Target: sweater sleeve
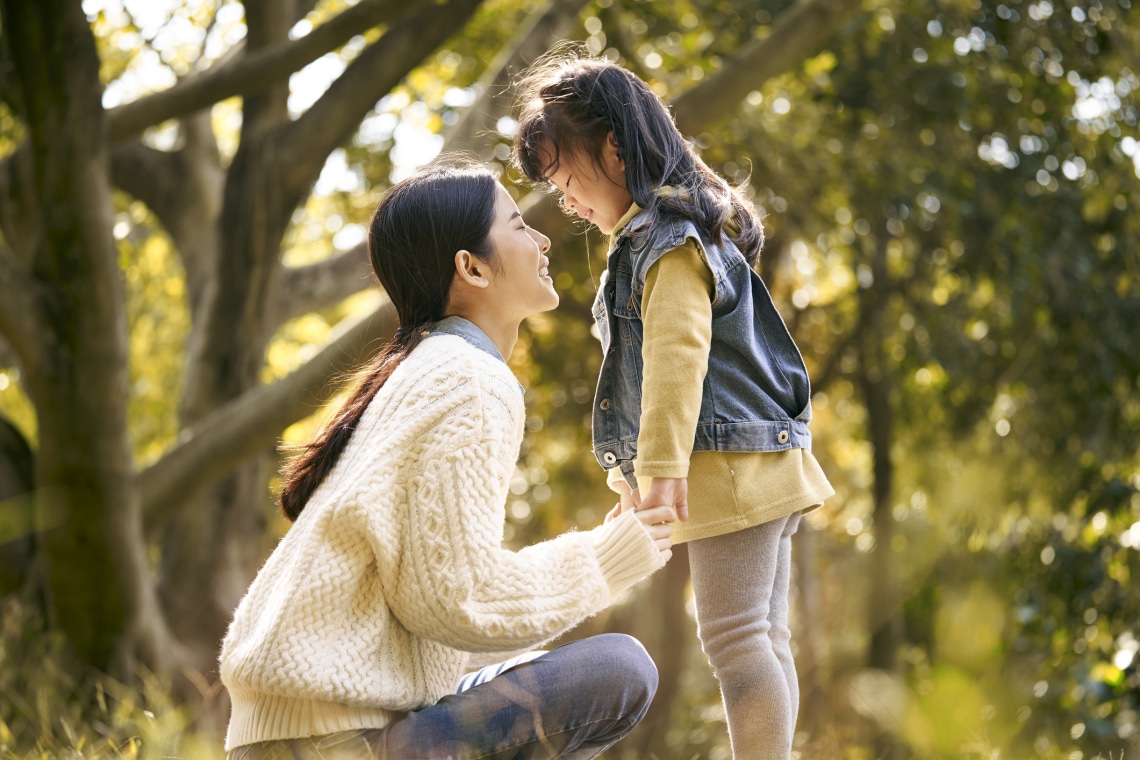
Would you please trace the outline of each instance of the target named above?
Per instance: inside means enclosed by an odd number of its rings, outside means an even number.
[[[714,286],[711,272],[703,260],[695,242],[690,240],[661,257],[648,271],[642,305],[643,339],[643,373],[642,404],[635,471],[639,481],[652,477],[686,478],[701,405],[704,378],[706,374],[712,334],[712,301]]]
[[[412,633],[467,652],[498,651],[533,646],[553,638],[611,604],[615,596],[664,564],[649,534],[632,513],[587,532],[572,532],[516,552],[503,549],[501,542],[510,475],[518,451],[506,451],[513,436],[485,430],[481,436],[465,436],[422,452],[418,473],[406,482],[407,531],[397,573],[387,598],[397,619]]]

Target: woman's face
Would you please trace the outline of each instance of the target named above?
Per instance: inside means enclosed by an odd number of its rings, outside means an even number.
[[[494,268],[491,285],[496,306],[521,318],[558,307],[559,298],[548,272],[549,260],[545,254],[550,249],[550,240],[545,235],[526,225],[513,199],[501,183],[497,188],[494,219],[489,236],[494,256]]]
[[[617,146],[611,140],[606,141],[602,155],[602,165],[598,164],[588,157],[565,155],[560,156],[557,168],[547,179],[562,194],[562,205],[572,211],[579,217],[597,226],[602,232],[610,235],[633,203],[625,178],[624,166],[617,154]]]

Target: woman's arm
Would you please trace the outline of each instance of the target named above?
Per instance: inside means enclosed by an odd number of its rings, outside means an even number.
[[[666,559],[641,515],[627,515],[587,532],[572,532],[514,553],[501,546],[510,471],[518,451],[506,451],[508,435],[467,436],[425,449],[416,472],[406,485],[407,523],[394,577],[385,579],[388,601],[399,621],[413,633],[465,651],[499,651],[537,645],[554,637],[611,604],[615,596],[661,567]],[[665,521],[664,511],[654,521]]]

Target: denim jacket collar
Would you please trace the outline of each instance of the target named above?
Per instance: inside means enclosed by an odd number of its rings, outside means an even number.
[[[506,361],[490,338],[474,323],[464,318],[453,315],[444,318],[431,328],[431,333],[442,333],[460,337],[475,347],[506,363]]]

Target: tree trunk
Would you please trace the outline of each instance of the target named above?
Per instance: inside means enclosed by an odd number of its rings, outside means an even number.
[[[863,339],[861,383],[873,452],[873,520],[875,543],[871,556],[868,608],[867,612],[870,638],[867,660],[868,667],[894,673],[900,625],[893,572],[893,550],[894,520],[892,512],[893,464],[891,453],[893,438],[893,412],[891,396],[891,374],[883,341],[886,333],[885,313],[889,289],[886,246],[881,240],[876,246],[871,263],[873,283],[861,292],[863,307],[868,313]],[[875,741],[878,758],[893,760],[902,756],[902,746],[883,728]]]
[[[287,122],[287,82],[283,82],[244,102],[240,147],[228,170],[217,228],[218,253],[213,261],[212,286],[203,290],[191,344],[182,408],[182,426],[191,425],[258,384],[265,348],[275,326],[268,323],[276,277],[280,276],[279,249],[296,199],[283,198],[275,130]],[[260,457],[239,467],[231,477],[198,499],[165,527],[161,540],[161,594],[172,630],[190,650],[189,666],[207,674],[215,672],[218,641],[266,550],[268,506],[266,457]],[[294,13],[292,0],[264,0],[246,3],[249,53],[286,42]]]
[[[26,126],[33,167],[32,188],[22,187],[40,221],[38,235],[22,258],[30,261],[34,278],[44,287],[37,299],[36,319],[50,338],[35,364],[25,367],[28,390],[38,414],[39,451],[36,460],[36,518],[44,526],[43,545],[51,624],[66,633],[75,653],[94,667],[127,670],[135,645],[140,643],[152,666],[165,654],[146,561],[126,420],[128,373],[127,335],[121,279],[112,235],[111,190],[96,49],[81,6],[69,0],[2,0],[3,24],[18,81],[19,113]]]

